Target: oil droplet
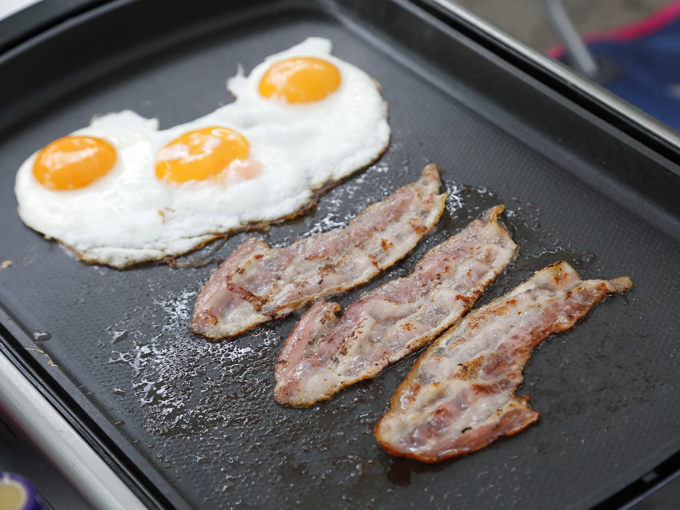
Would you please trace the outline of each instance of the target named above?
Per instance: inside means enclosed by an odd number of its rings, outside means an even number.
[[[113,333],[113,339],[112,343],[115,344],[121,341],[126,339],[128,335],[128,331],[126,330],[115,330]]]
[[[114,422],[114,426],[121,426],[125,424],[125,422],[121,420],[119,421]]]
[[[42,342],[47,341],[51,339],[51,335],[49,332],[42,330],[37,330],[33,332],[33,337],[36,342]]]

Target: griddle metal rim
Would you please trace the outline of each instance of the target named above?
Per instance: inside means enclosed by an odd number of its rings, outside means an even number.
[[[64,474],[96,508],[103,510],[142,510],[146,507],[129,488],[124,482],[83,439],[62,415],[10,361],[4,353],[0,352],[0,405],[12,415],[21,425],[29,436],[39,447],[61,470]]]
[[[103,463],[103,468],[111,470],[113,475],[123,482],[143,504],[143,508],[173,509],[188,508],[173,495],[175,499],[172,503],[166,498],[167,494],[161,495],[155,485],[158,481],[150,480],[130,469],[130,463],[143,461],[140,457],[135,460],[125,451],[117,451],[118,446],[111,447],[111,433],[92,425],[87,421],[90,412],[98,415],[99,411],[83,396],[78,400],[78,394],[64,394],[65,389],[76,390],[74,383],[64,375],[55,364],[50,372],[44,365],[48,362],[39,352],[33,355],[19,342],[19,337],[31,338],[29,334],[22,329],[0,303],[0,354],[4,357],[25,383],[38,392],[38,399],[52,409],[64,420],[60,425],[68,429],[68,435],[72,432],[84,442],[83,451],[93,450]],[[20,415],[16,414],[15,419],[25,427],[28,435],[39,449],[47,455],[60,446],[51,441],[52,436],[48,432],[38,437],[32,432],[32,424],[24,425]],[[72,472],[71,463],[60,462],[61,457],[51,456],[51,461],[69,481],[75,476]],[[91,489],[96,496],[98,489],[85,481],[83,486],[80,479],[71,482],[86,494]],[[0,405],[10,410],[4,403],[0,396]],[[119,432],[111,425],[116,435]]]
[[[651,137],[667,144],[680,153],[680,133],[652,116],[562,63],[536,50],[498,27],[450,0],[404,0],[410,3],[432,5],[456,20],[481,33],[488,40],[536,68],[540,69],[570,89],[576,91],[601,107],[616,113],[645,132]]]

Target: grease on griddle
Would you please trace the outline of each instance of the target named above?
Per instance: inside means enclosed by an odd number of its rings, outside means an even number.
[[[274,376],[273,369],[284,339],[288,336],[301,314],[256,329],[229,342],[215,344],[194,339],[187,329],[196,292],[209,277],[210,269],[186,268],[197,280],[193,288],[170,293],[162,283],[149,281],[148,295],[153,297],[153,304],[130,309],[109,331],[129,331],[125,341],[106,347],[111,350],[110,363],[128,366],[130,377],[129,387],[120,387],[128,396],[115,398],[136,399],[151,437],[163,438],[154,447],[153,459],[162,470],[175,470],[174,465],[161,462],[166,447],[169,454],[180,448],[219,467],[220,476],[215,477],[216,499],[227,495],[234,500],[247,496],[266,476],[268,489],[250,503],[264,505],[273,498],[272,488],[287,494],[291,478],[303,477],[321,490],[339,496],[341,490],[368,491],[377,484],[399,488],[415,476],[426,476],[430,471],[413,470],[408,462],[392,464],[373,439],[372,427],[385,410],[395,388],[405,377],[420,353],[415,353],[371,381],[358,384],[326,402],[309,409],[282,408],[273,401]],[[518,199],[507,199],[492,191],[448,183],[447,208],[438,225],[407,257],[374,280],[339,297],[338,302],[345,307],[365,291],[410,272],[426,252],[468,224],[484,210],[500,202],[508,205],[505,219],[521,249],[517,260],[481,300],[500,295],[543,265],[543,259],[592,262],[592,256],[561,245],[555,234],[541,228],[541,210]],[[326,195],[311,215],[280,226],[260,235],[273,246],[286,245],[311,231],[324,232],[348,221],[371,203],[393,192],[397,185],[385,181],[380,168],[372,168]],[[215,256],[225,258],[248,234],[242,234],[230,240]]]
[[[128,351],[113,349],[110,363],[126,363],[133,371],[133,390],[145,412],[149,431],[159,436],[183,436],[197,434],[209,427],[227,423],[235,423],[251,414],[249,406],[262,406],[262,401],[270,400],[273,383],[272,368],[282,340],[290,331],[299,315],[287,321],[279,321],[275,327],[260,327],[251,334],[223,344],[210,344],[193,340],[185,329],[191,318],[191,305],[197,293],[193,290],[156,301],[154,309],[131,314],[127,319],[113,327],[115,343],[127,337],[117,332],[128,332],[132,341]],[[447,208],[438,226],[409,256],[372,282],[342,296],[339,301],[344,304],[353,300],[362,292],[401,275],[408,274],[427,251],[465,226],[487,208],[500,202],[508,203],[508,209],[504,220],[520,247],[519,258],[480,301],[485,302],[513,287],[536,269],[544,266],[546,261],[562,258],[581,266],[592,261],[594,256],[563,248],[551,235],[540,231],[540,209],[517,199],[506,200],[490,190],[465,186],[459,187],[448,183]],[[339,212],[365,183],[370,172],[365,172],[329,197],[322,218],[309,217],[299,221],[304,233],[325,231],[346,223],[377,196],[391,193],[386,185],[378,186],[374,193],[343,216]],[[360,385],[355,392],[360,402],[369,402],[377,398],[372,391],[366,391],[382,384],[380,378],[374,382]],[[150,337],[139,334],[150,321],[156,334]],[[384,171],[379,166],[374,173]]]
[[[36,343],[41,343],[47,341],[51,339],[51,335],[49,332],[42,330],[35,330],[37,331],[33,331],[33,337]]]
[[[116,344],[126,339],[128,335],[128,331],[126,330],[114,330],[112,333],[112,344]]]
[[[528,278],[535,272],[559,260],[565,260],[577,269],[582,269],[595,262],[596,256],[590,252],[579,251],[563,243],[555,233],[548,230],[542,225],[542,210],[530,202],[514,197],[508,199],[493,191],[483,188],[464,186],[459,189],[460,199],[464,205],[451,213],[449,229],[457,230],[488,208],[498,203],[505,203],[506,209],[499,217],[499,221],[510,233],[518,248],[518,256],[509,264],[505,274],[496,281],[479,300],[476,306],[479,307],[504,294]]]

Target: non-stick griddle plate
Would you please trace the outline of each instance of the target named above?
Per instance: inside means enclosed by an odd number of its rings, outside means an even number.
[[[0,120],[0,260],[13,264],[0,270],[0,296],[3,348],[29,373],[148,504],[175,508],[457,508],[586,509],[606,501],[680,449],[680,341],[680,221],[680,178],[675,164],[413,5],[400,0],[275,2],[164,1],[138,0],[107,3],[28,40],[0,57]],[[523,389],[542,416],[538,423],[479,452],[432,466],[392,457],[380,449],[371,430],[417,356],[411,356],[372,380],[350,387],[331,400],[307,409],[283,408],[272,401],[274,361],[299,314],[217,345],[187,332],[194,298],[217,264],[199,268],[149,265],[123,272],[82,263],[20,222],[13,190],[14,174],[24,158],[50,141],[87,124],[94,114],[131,109],[168,127],[201,116],[230,101],[224,82],[242,64],[247,72],[269,55],[299,43],[310,35],[330,38],[337,56],[369,72],[380,83],[389,106],[393,139],[382,160],[326,194],[308,216],[255,234],[275,246],[286,245],[302,235],[341,223],[418,176],[426,162],[438,163],[451,198],[441,223],[405,260],[370,283],[338,299],[343,307],[367,289],[409,272],[426,251],[496,203],[507,205],[506,221],[520,247],[519,257],[480,302],[488,302],[547,264],[566,258],[587,278],[631,277],[635,286],[628,294],[607,299],[572,331],[547,340],[527,365]],[[216,252],[224,259],[247,235],[239,233]],[[183,260],[209,255],[210,247]]]

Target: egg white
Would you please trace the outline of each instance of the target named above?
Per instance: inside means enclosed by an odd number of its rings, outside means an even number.
[[[271,221],[292,215],[311,201],[315,190],[328,182],[341,179],[376,160],[388,146],[390,134],[386,105],[375,82],[361,70],[330,55],[331,45],[326,39],[310,38],[301,44],[268,58],[245,77],[241,71],[228,81],[228,88],[236,97],[235,102],[193,121],[159,132],[157,119],[145,119],[130,110],[93,119],[90,126],[72,134],[100,137],[116,148],[117,160],[111,172],[93,184],[77,190],[63,191],[48,190],[35,179],[32,171],[37,153],[29,157],[18,170],[15,188],[21,218],[26,225],[59,241],[73,250],[84,260],[120,268],[142,262],[178,256],[204,244],[218,235],[239,229],[250,223]],[[161,148],[184,133],[211,126],[234,128],[248,140],[250,149],[249,159],[257,161],[263,170],[259,176],[227,187],[208,181],[192,181],[182,184],[166,183],[155,176],[155,156]],[[324,58],[336,66],[341,74],[341,84],[338,90],[322,100],[306,104],[289,104],[283,100],[263,98],[259,93],[260,80],[273,62],[296,56],[312,56]]]

